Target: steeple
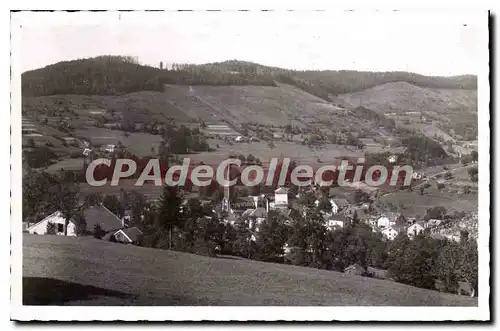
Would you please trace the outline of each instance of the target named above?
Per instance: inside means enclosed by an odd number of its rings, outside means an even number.
[[[230,177],[232,164],[229,164],[226,170],[225,171],[225,181],[223,185],[224,187],[224,195],[222,201],[222,211],[227,212],[231,211],[230,204],[230,182],[231,178]]]

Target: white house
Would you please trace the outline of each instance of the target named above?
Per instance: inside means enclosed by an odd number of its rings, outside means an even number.
[[[398,234],[398,233],[393,227],[389,226],[382,230],[381,233],[389,240],[394,240]]]
[[[396,155],[392,155],[388,157],[388,161],[391,163],[395,163],[397,159],[397,156]]]
[[[47,226],[49,222],[55,225],[55,230],[57,235],[64,235],[65,219],[60,211],[56,211],[56,212],[46,217],[41,221],[31,226],[27,229],[28,233],[32,234],[36,234],[43,235],[47,233]],[[74,223],[70,221],[68,224],[67,236],[76,236]]]
[[[442,220],[436,219],[430,219],[430,221],[429,219],[425,225],[426,228],[433,228],[439,226],[442,222]]]
[[[113,153],[116,147],[114,144],[109,144],[101,148],[101,150],[106,152]]]
[[[421,233],[424,231],[424,227],[420,224],[419,223],[415,223],[408,227],[407,232],[408,237],[412,237]]]
[[[380,228],[385,228],[390,226],[391,224],[391,223],[388,217],[384,216],[381,216],[381,217],[377,219],[377,226]]]
[[[288,205],[288,192],[286,188],[280,187],[282,188],[278,188],[275,192],[275,196],[274,207],[278,208],[281,207],[287,207]]]
[[[332,215],[336,215],[337,214],[339,210],[339,206],[337,205],[333,199],[329,199],[330,205],[331,205],[331,209],[330,211]],[[316,208],[319,205],[320,201],[319,199],[316,199],[315,204]]]
[[[83,210],[83,215],[86,222],[86,232],[94,232],[94,226],[98,224],[104,232],[116,231],[120,229],[124,228],[124,222],[105,207],[101,205],[97,206],[92,206],[88,207]],[[47,234],[47,227],[48,223],[55,224],[56,235],[64,235],[64,231],[65,219],[60,211],[55,212],[27,229],[30,234],[36,234],[43,235]],[[76,236],[76,226],[72,218],[68,221],[67,236]]]
[[[329,219],[327,222],[327,224],[328,228],[333,229],[339,228],[343,228],[344,224],[344,221],[337,219]]]
[[[235,139],[236,142],[242,142],[244,140],[243,136],[237,136]]]

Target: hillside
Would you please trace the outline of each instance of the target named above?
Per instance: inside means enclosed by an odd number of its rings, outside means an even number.
[[[26,72],[22,74],[22,91],[25,96],[64,94],[111,95],[119,93],[128,93],[146,90],[161,91],[164,84],[196,85],[244,85],[275,86],[276,82],[291,84],[323,99],[329,100],[330,95],[356,92],[382,84],[402,81],[422,87],[429,88],[456,89],[477,89],[477,81],[475,76],[439,77],[431,77],[405,72],[384,72],[380,73],[349,71],[299,71],[270,67],[248,62],[232,61],[200,65],[177,65],[175,70],[167,70],[141,65],[126,57],[112,56],[102,56],[100,57],[61,62],[39,69]]]
[[[431,137],[438,135],[446,141],[455,139],[474,140],[477,136],[477,124],[478,100],[477,89],[448,89],[424,88],[404,82],[395,82],[376,86],[360,92],[341,94],[331,99],[333,103],[348,108],[364,107],[385,115],[394,119],[407,129],[420,131]]]
[[[287,84],[279,84],[279,86],[205,86],[165,85],[163,92],[153,91],[144,91],[112,96],[91,96],[74,94],[33,97],[23,97],[23,113],[29,116],[57,115],[62,116],[68,115],[73,116],[75,112],[81,117],[93,117],[92,112],[99,110],[108,113],[112,113],[126,121],[139,122],[149,122],[154,118],[163,122],[171,119],[177,122],[204,121],[208,123],[228,122],[231,126],[237,127],[244,123],[258,123],[264,125],[284,126],[295,120],[296,125],[307,123],[323,121],[336,123],[343,128],[349,124],[359,126],[359,120],[349,119],[343,120],[344,111],[328,102]],[[53,109],[61,108],[58,112]]]
[[[477,112],[477,90],[461,89],[447,89],[425,88],[405,82],[395,82],[380,85],[355,93],[340,94],[332,100],[335,104],[339,103],[345,106],[354,108],[360,106],[384,113],[391,112],[418,111],[434,111],[444,114],[450,111],[462,111]]]
[[[156,250],[101,241],[91,238],[74,238],[70,237],[23,235],[23,302],[28,305],[233,305],[323,305],[346,306],[368,305],[381,306],[477,306],[477,299],[416,288],[392,282],[342,274],[337,272],[300,267],[259,262],[230,257],[210,258],[179,252]]]

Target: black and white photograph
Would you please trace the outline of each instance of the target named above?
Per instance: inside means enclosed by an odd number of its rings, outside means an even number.
[[[406,11],[402,10],[246,11],[137,11],[11,12],[11,319],[22,321],[133,320],[376,321],[485,321],[490,319],[490,102],[488,40],[489,11]]]

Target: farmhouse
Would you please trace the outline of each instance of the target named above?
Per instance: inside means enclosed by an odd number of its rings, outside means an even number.
[[[442,220],[436,219],[429,219],[425,224],[425,228],[434,228],[439,226],[442,222]]]
[[[366,274],[366,269],[360,265],[358,264],[353,264],[344,269],[344,273],[351,275],[362,275]]]
[[[420,224],[419,223],[415,223],[408,227],[407,232],[408,237],[412,238],[412,237],[421,233],[424,231],[424,227]]]
[[[391,241],[395,239],[398,234],[398,231],[392,226],[390,226],[385,228],[380,232],[383,234],[386,239],[391,240]]]
[[[86,232],[91,233],[94,231],[94,226],[98,224],[105,232],[115,231],[124,228],[123,221],[102,205],[98,206],[90,206],[83,209],[83,216],[86,222]],[[56,211],[56,212],[48,216],[39,222],[29,227],[27,231],[31,234],[36,234],[43,235],[47,234],[47,225],[50,223],[55,225],[55,231],[57,235],[64,235],[65,219],[60,211]],[[72,219],[68,221],[66,236],[77,236],[77,231],[75,221]]]
[[[278,188],[275,192],[275,196],[274,207],[277,208],[287,207],[288,205],[288,191],[286,188],[280,187],[282,188]]]
[[[389,227],[391,222],[390,222],[389,218],[385,216],[382,216],[378,218],[376,222],[377,222],[377,226],[380,228],[384,228]]]
[[[129,244],[137,244],[140,238],[143,234],[141,230],[140,230],[136,227],[133,227],[129,228],[121,229],[115,232],[111,235],[117,242]]]
[[[327,218],[326,225],[330,230],[334,230],[339,228],[343,228],[345,223],[345,219],[338,215],[334,215],[336,216],[329,217]]]

